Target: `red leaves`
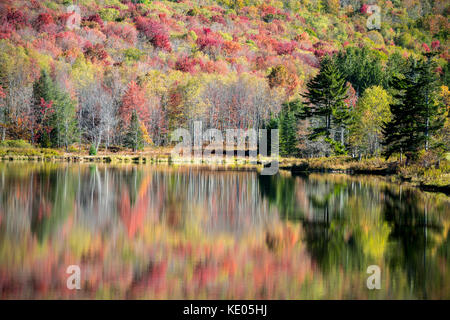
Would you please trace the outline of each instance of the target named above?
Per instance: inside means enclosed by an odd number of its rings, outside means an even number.
[[[278,55],[286,55],[284,54],[290,55],[295,50],[297,43],[294,41],[286,42],[280,41],[275,44],[275,48],[274,48]]]
[[[23,26],[28,25],[28,21],[29,21],[28,17],[23,13],[21,11],[10,8],[6,16],[7,20],[7,22],[11,24],[15,27]]]
[[[0,25],[0,39],[6,39],[10,38],[12,34],[14,31],[14,27],[9,23],[5,23]]]
[[[95,14],[83,19],[83,22],[93,22],[97,24],[98,24],[99,27],[102,28],[104,27],[104,23],[102,19],[99,14]]]
[[[171,45],[169,41],[169,36],[163,25],[160,23],[151,19],[142,17],[138,17],[135,22],[138,30],[143,33],[152,44],[152,45],[156,47],[170,52],[172,51]]]
[[[98,44],[92,45],[91,43],[87,43],[84,48],[84,53],[86,57],[87,58],[94,62],[98,61],[103,62],[107,64],[110,64],[108,63],[110,62],[106,61],[109,56],[104,47],[102,44]]]
[[[226,25],[226,22],[223,16],[217,15],[213,16],[211,18],[212,23],[213,22],[219,23],[225,25]]]
[[[124,95],[122,99],[122,105],[119,111],[119,114],[127,127],[130,122],[131,117],[133,110],[136,110],[140,121],[147,125],[149,120],[148,102],[143,89],[135,82],[131,81],[128,86],[128,88]]]
[[[369,6],[368,4],[363,4],[360,9],[360,11],[362,14],[366,14],[368,12]]]
[[[433,50],[439,50],[440,48],[440,41],[438,40],[434,40],[433,42],[432,40],[431,46]]]
[[[48,104],[42,97],[40,103],[40,108],[39,112],[44,116],[45,115],[49,115],[55,112],[54,108],[53,107],[53,101],[48,102]]]
[[[124,24],[110,22],[105,28],[104,32],[108,37],[114,36],[118,37],[130,44],[135,44],[137,39],[137,31],[133,26]]]
[[[426,52],[430,52],[430,50],[429,46],[425,43],[422,44],[422,49]]]
[[[344,100],[345,104],[350,108],[354,108],[357,102],[358,98],[355,90],[349,81],[346,85],[347,87],[347,99]]]
[[[54,20],[51,14],[47,13],[40,13],[35,23],[36,28],[39,30],[44,26],[46,25],[53,24],[54,22]]]
[[[198,37],[196,42],[200,50],[201,50],[207,53],[213,54],[220,49],[223,43],[222,37],[220,35],[213,32],[208,28],[204,28],[201,30],[197,30],[195,31]]]
[[[197,65],[198,61],[195,59],[190,58],[186,56],[182,56],[178,58],[175,64],[175,69],[180,71],[185,72],[194,73],[195,71],[195,66]]]

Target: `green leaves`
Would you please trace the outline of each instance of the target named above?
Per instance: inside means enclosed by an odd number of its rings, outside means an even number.
[[[385,147],[384,155],[388,158],[395,152],[402,152],[406,153],[408,159],[416,159],[418,153],[421,148],[428,149],[430,140],[433,134],[442,128],[444,120],[442,116],[442,106],[439,102],[437,95],[438,86],[436,73],[434,73],[435,65],[430,56],[420,60],[410,59],[408,62],[408,69],[403,77],[395,76],[392,82],[392,86],[395,92],[394,97],[394,102],[390,106],[391,111],[393,116],[391,120],[385,123],[383,129],[383,133],[385,137],[383,144]]]
[[[144,146],[144,138],[139,119],[136,110],[133,110],[129,127],[128,128],[127,133],[125,139],[125,145],[130,148],[135,152],[138,150],[141,150]]]

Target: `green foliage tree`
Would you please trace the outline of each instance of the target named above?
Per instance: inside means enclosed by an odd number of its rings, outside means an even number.
[[[76,118],[75,103],[67,93],[60,89],[56,85],[49,75],[47,71],[43,70],[39,79],[34,83],[33,90],[33,105],[32,136],[37,138],[36,142],[40,143],[42,147],[60,147],[64,146],[67,149],[70,144],[75,141],[77,125]],[[50,104],[52,108],[51,111],[47,110],[46,105],[43,105],[43,102]]]
[[[307,85],[308,93],[301,95],[306,99],[309,106],[305,111],[305,117],[316,117],[321,119],[321,124],[313,129],[309,139],[313,140],[323,135],[325,138],[336,151],[343,148],[336,148],[337,144],[332,142],[333,138],[331,135],[332,125],[342,126],[348,117],[348,114],[344,111],[346,107],[345,100],[347,97],[347,90],[346,81],[331,58],[325,57],[321,63],[319,74],[309,81]]]
[[[380,58],[372,52],[366,47],[361,48],[357,47],[347,47],[345,51],[340,51],[334,58],[335,63],[339,70],[347,81],[351,83],[356,92],[357,96],[360,96],[364,91],[368,87],[381,84],[383,79],[383,71]]]
[[[391,114],[389,106],[392,101],[392,97],[380,86],[372,86],[364,91],[356,106],[352,123],[350,130],[350,143],[353,149],[354,153],[369,155],[378,154],[383,139],[382,130],[383,123],[391,118]]]
[[[421,122],[422,130],[425,136],[425,151],[429,150],[431,137],[442,128],[445,120],[443,116],[444,110],[444,106],[439,98],[440,87],[439,86],[439,76],[435,71],[437,67],[437,64],[433,58],[436,53],[426,53],[424,59],[418,62],[417,68],[419,73],[418,82],[418,97],[417,101],[419,110],[418,111],[419,121]]]
[[[419,60],[409,59],[408,64],[408,71],[402,76],[395,76],[391,86],[395,90],[394,101],[390,106],[392,117],[390,121],[384,123],[383,128],[384,139],[383,144],[385,147],[383,154],[388,158],[395,152],[405,153],[407,161],[416,159],[419,150],[423,148],[427,149],[430,137],[439,130],[443,126],[444,120],[442,116],[442,105],[439,101],[437,94],[438,86],[435,75],[433,75],[433,63],[429,56],[424,59]]]
[[[32,132],[32,143],[37,142],[43,147],[50,147],[51,145],[50,131],[52,130],[52,116],[45,109],[43,102],[52,104],[55,97],[55,89],[53,81],[46,70],[42,70],[40,78],[36,80],[33,86],[33,103],[32,124],[31,128]]]
[[[56,131],[54,137],[53,145],[57,145],[59,147],[65,147],[66,151],[68,149],[69,145],[76,141],[78,127],[77,126],[76,112],[75,103],[67,93],[62,91],[57,91],[55,107],[54,127]]]
[[[294,103],[287,103],[283,105],[283,109],[279,116],[279,122],[278,126],[280,131],[279,130],[280,140],[280,156],[294,156],[299,152],[297,147],[298,143],[297,130],[297,118],[296,114],[297,105]]]
[[[144,138],[139,119],[136,110],[133,110],[130,122],[125,138],[125,146],[129,147],[130,148],[135,152],[142,149],[144,145]]]

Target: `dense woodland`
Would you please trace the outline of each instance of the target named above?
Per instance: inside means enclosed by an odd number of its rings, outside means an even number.
[[[177,128],[192,128],[194,121],[203,121],[203,128],[280,128],[280,151],[282,156],[312,157],[346,154],[356,157],[400,155],[409,161],[425,155],[437,161],[448,152],[450,129],[448,114],[450,100],[448,62],[449,4],[444,0],[372,1],[381,8],[381,29],[368,30],[366,23],[371,14],[369,3],[353,0],[304,0],[300,1],[224,0],[173,1],[121,0],[37,1],[1,0],[0,8],[0,140],[25,140],[35,145],[70,150],[76,143],[90,146],[93,155],[101,147],[121,146],[138,150],[145,146],[162,146],[170,144],[170,132]],[[67,10],[70,5],[77,5],[81,12]]]

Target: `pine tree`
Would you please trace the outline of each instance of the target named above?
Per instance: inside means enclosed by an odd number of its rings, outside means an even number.
[[[383,153],[388,159],[393,153],[399,152],[406,155],[407,161],[416,159],[419,150],[423,148],[427,149],[430,136],[439,130],[443,125],[443,120],[441,112],[441,105],[438,101],[436,94],[438,87],[436,80],[433,74],[433,63],[429,60],[419,60],[409,59],[408,71],[402,76],[394,76],[391,86],[395,92],[393,97],[394,101],[390,106],[392,117],[391,121],[385,123],[383,127],[383,133],[385,138],[382,144],[386,147]]]
[[[36,136],[38,142],[44,147],[58,147],[65,146],[67,148],[74,140],[76,129],[76,118],[75,103],[67,93],[57,87],[57,86],[45,70],[43,70],[39,79],[34,83],[33,90],[33,123],[32,127],[33,133],[33,143]]]
[[[32,128],[31,126],[32,134],[32,143],[37,142],[44,147],[51,147],[51,139],[50,134],[52,130],[52,115],[54,111],[55,89],[54,84],[51,78],[48,74],[46,70],[43,70],[39,79],[33,84],[33,103]]]
[[[298,101],[284,103],[282,111],[279,116],[278,123],[279,132],[280,136],[280,156],[295,156],[298,152],[298,147],[297,122],[297,118],[299,118],[302,110],[302,104]]]
[[[440,88],[438,83],[439,79],[438,74],[435,72],[437,65],[433,58],[436,53],[426,53],[424,60],[419,61],[417,68],[419,73],[418,86],[419,89],[418,94],[418,110],[423,132],[425,136],[425,150],[428,150],[430,146],[430,140],[433,134],[435,134],[439,129],[443,127],[444,122],[443,111],[443,104],[439,102],[438,94]]]
[[[130,148],[135,152],[142,149],[144,145],[144,137],[141,129],[141,125],[136,110],[133,110],[130,122],[125,138],[125,146],[126,146]]]
[[[356,92],[357,96],[361,96],[367,87],[381,84],[383,80],[383,72],[379,56],[373,53],[369,48],[365,47],[361,48],[357,47],[347,47],[345,51],[341,51],[335,56],[334,60],[337,67],[347,81],[351,83]]]
[[[345,100],[347,97],[347,90],[346,81],[333,62],[330,57],[326,57],[322,60],[319,74],[309,81],[307,85],[308,92],[302,96],[307,99],[307,102],[310,106],[306,110],[306,117],[316,117],[322,120],[322,124],[314,129],[310,137],[312,140],[322,136],[332,145],[336,145],[332,141],[331,132],[333,123],[339,126],[343,125],[348,116],[342,111],[345,110]]]

